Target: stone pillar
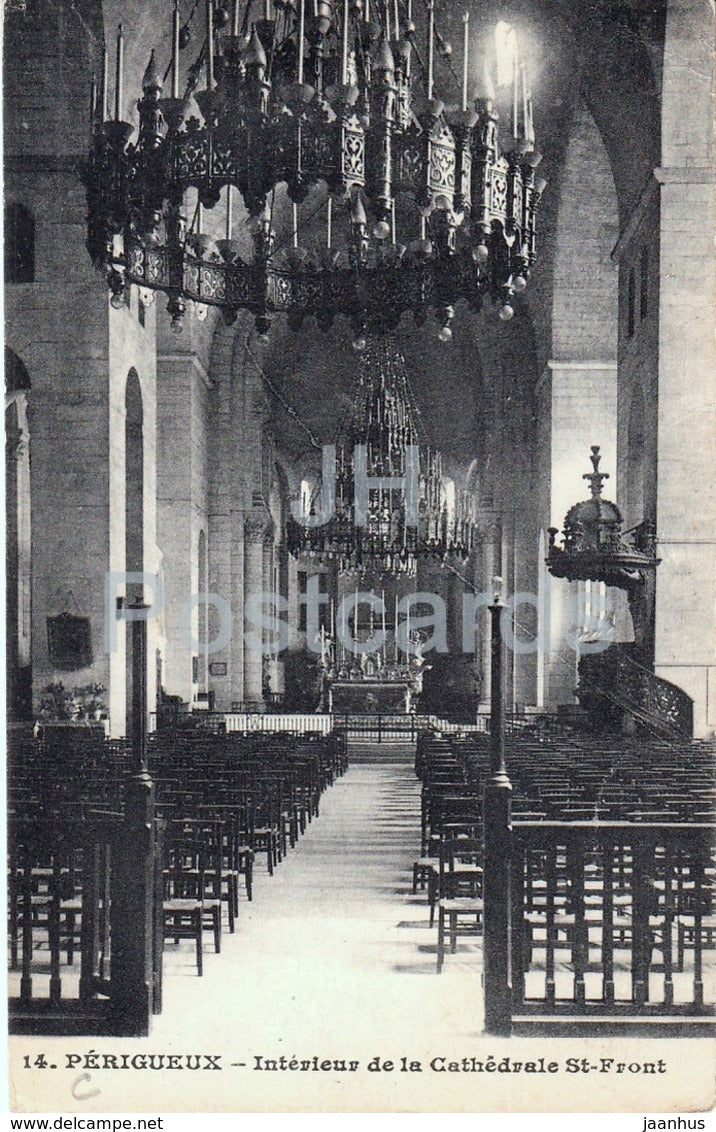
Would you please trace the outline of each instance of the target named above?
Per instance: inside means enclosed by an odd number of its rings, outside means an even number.
[[[209,441],[206,421],[209,378],[195,353],[172,354],[160,352],[157,361],[158,450],[157,459],[157,507],[158,541],[163,557],[163,581],[165,592],[163,676],[165,691],[191,703],[198,688],[193,682],[192,657],[200,650],[191,647],[186,636],[187,606],[199,591],[199,570],[198,551],[200,531],[208,528],[207,452]],[[192,636],[198,643],[200,609],[195,608],[189,620]]]
[[[661,185],[661,272],[660,298],[657,478],[657,546],[661,563],[657,569],[655,619],[655,673],[681,686],[694,700],[694,728],[696,736],[706,736],[716,727],[716,613],[716,574],[714,567],[716,516],[716,493],[714,489],[714,436],[716,432],[716,348],[712,327],[716,293],[716,278],[711,233],[716,204],[713,168],[666,168],[656,171]]]
[[[254,594],[267,592],[265,580],[266,542],[271,536],[271,520],[267,512],[258,509],[244,517],[244,590],[247,600]],[[255,710],[263,710],[264,705],[263,686],[263,675],[264,659],[261,651],[255,647],[249,647],[246,640],[246,633],[250,630],[253,636],[260,636],[260,631],[245,621],[244,646],[244,702]]]

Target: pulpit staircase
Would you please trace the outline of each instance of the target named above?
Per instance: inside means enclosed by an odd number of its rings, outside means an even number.
[[[644,661],[634,644],[611,644],[604,652],[580,658],[579,666],[579,683],[577,695],[595,730],[621,729],[626,719],[631,718],[638,731],[668,739],[682,739],[693,735],[693,701],[680,687],[656,675]]]

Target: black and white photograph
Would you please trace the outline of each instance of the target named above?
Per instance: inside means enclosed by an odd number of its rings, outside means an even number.
[[[3,15],[7,968],[9,1109],[20,1114],[631,1113],[638,1132],[649,1113],[709,1113],[716,1066],[716,165],[714,161],[715,0],[5,0]]]

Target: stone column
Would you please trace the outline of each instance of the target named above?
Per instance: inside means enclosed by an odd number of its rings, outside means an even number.
[[[248,600],[254,593],[267,592],[265,581],[266,540],[271,537],[271,519],[267,512],[258,509],[246,515],[244,522],[244,592]],[[251,631],[254,636],[259,636],[259,630],[245,622],[244,645],[244,702],[254,710],[264,710],[263,683],[263,665],[264,659],[261,651],[255,647],[249,648],[246,639],[246,632]]]
[[[208,492],[206,458],[208,442],[206,415],[210,380],[195,353],[167,353],[159,353],[157,362],[158,372],[157,397],[158,414],[157,505],[158,540],[163,556],[163,578],[165,590],[165,654],[163,660],[164,691],[191,703],[196,689],[192,677],[192,657],[198,650],[187,647],[185,627],[187,605],[199,591],[199,569],[198,554],[199,532],[208,528]],[[199,617],[207,611],[195,608],[190,620],[192,638],[199,640]]]
[[[655,673],[681,686],[694,700],[694,727],[696,736],[708,735],[716,726],[716,658],[713,651],[716,638],[716,575],[714,568],[716,517],[716,493],[714,489],[714,436],[716,432],[716,349],[712,328],[716,283],[711,233],[716,197],[712,169],[675,168],[656,170],[661,186],[661,261],[667,268],[661,272],[660,298],[657,478],[657,550],[661,560],[656,577],[655,636]]]

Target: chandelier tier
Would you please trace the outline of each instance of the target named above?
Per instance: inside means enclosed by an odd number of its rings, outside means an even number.
[[[353,394],[351,415],[339,432],[336,443],[334,506],[332,516],[321,526],[302,524],[291,517],[288,524],[287,541],[291,554],[334,564],[341,571],[361,574],[416,576],[419,559],[466,561],[474,545],[475,501],[469,492],[461,491],[449,496],[443,475],[441,455],[424,444],[418,425],[419,415],[410,387],[404,358],[390,337],[371,338],[363,352]],[[370,487],[362,523],[357,512],[356,460],[370,479],[382,478],[386,486]],[[414,470],[417,480],[417,524],[413,524],[405,501],[411,449],[415,456]],[[317,490],[308,513],[312,519],[318,497],[325,503],[325,493]]]
[[[259,333],[267,334],[273,313],[285,312],[294,327],[312,315],[325,330],[339,314],[350,319],[360,349],[366,330],[395,327],[406,310],[421,324],[433,310],[447,342],[456,303],[463,298],[478,310],[485,295],[498,302],[503,320],[512,317],[511,296],[525,287],[535,258],[535,217],[544,182],[536,182],[537,153],[525,68],[514,58],[512,111],[504,153],[500,149],[495,95],[486,60],[473,84],[469,62],[469,15],[464,16],[462,99],[449,108],[436,95],[435,65],[453,53],[435,27],[434,0],[427,0],[425,29],[414,23],[412,0],[368,4],[370,0],[264,0],[260,12],[235,0],[232,16],[214,0],[206,2],[204,43],[180,93],[180,53],[191,38],[174,2],[171,61],[163,79],[153,51],[143,79],[138,131],[123,119],[123,32],[118,34],[114,118],[109,118],[107,50],[99,91],[92,84],[92,144],[85,172],[88,201],[88,248],[95,264],[106,270],[114,305],[121,306],[128,284],[166,293],[175,329],[180,329],[188,302],[221,308],[228,323],[243,309],[254,313]],[[313,252],[299,243],[309,227],[298,211],[313,186],[323,183],[327,188],[325,246]],[[283,182],[293,205],[293,229],[288,248],[281,248],[274,226],[274,193]],[[245,259],[233,231],[232,190],[238,190],[246,207],[253,248]],[[222,202],[226,237],[215,241],[204,229],[202,213]]]

